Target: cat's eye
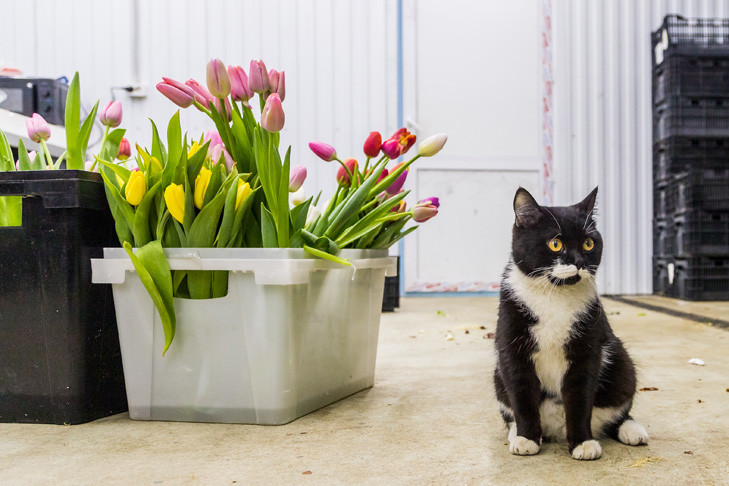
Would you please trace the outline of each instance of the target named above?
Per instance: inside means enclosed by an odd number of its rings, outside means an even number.
[[[583,248],[585,251],[589,251],[593,250],[594,246],[594,242],[592,238],[587,238],[583,243]]]
[[[561,240],[557,238],[552,238],[554,239],[549,240],[547,244],[550,250],[554,252],[558,252],[562,249],[563,245],[562,241]]]

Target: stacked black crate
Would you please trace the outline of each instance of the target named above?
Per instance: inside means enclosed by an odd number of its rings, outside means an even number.
[[[688,300],[729,300],[729,20],[709,19],[687,19],[674,15],[665,17],[662,27],[652,34],[653,58],[653,172],[654,218],[653,222],[654,254],[654,292]]]

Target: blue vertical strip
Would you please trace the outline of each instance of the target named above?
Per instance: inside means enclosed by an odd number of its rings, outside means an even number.
[[[404,99],[403,92],[404,86],[403,63],[403,0],[397,0],[397,128],[404,126]],[[404,241],[401,239],[398,243],[398,252],[400,256],[398,269],[399,281],[399,295],[406,295],[404,291],[404,284],[405,280],[404,275]]]

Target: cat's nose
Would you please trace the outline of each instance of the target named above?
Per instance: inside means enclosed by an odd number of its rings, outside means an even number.
[[[585,266],[585,262],[581,255],[575,255],[573,260],[573,264],[577,267],[578,270],[583,269]]]

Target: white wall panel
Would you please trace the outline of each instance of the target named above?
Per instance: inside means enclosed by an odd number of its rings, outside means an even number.
[[[282,135],[282,146],[292,144],[292,163],[307,165],[311,178],[304,188],[324,188],[330,195],[335,187],[334,166],[321,161],[308,150],[308,141],[319,140],[334,144],[341,156],[359,156],[364,139],[371,129],[388,135],[396,129],[397,105],[397,3],[393,0],[259,0],[117,0],[110,2],[87,0],[0,0],[0,65],[21,68],[27,76],[71,77],[76,70],[80,71],[83,100],[89,109],[98,98],[103,106],[110,99],[112,86],[146,85],[147,97],[133,98],[123,91],[114,90],[115,98],[123,100],[124,124],[132,144],[149,145],[152,136],[148,117],[163,126],[177,108],[153,88],[163,75],[183,81],[193,77],[204,84],[206,62],[214,56],[248,70],[250,59],[264,58],[267,67],[286,71],[287,94],[284,106],[287,120]],[[204,115],[193,108],[182,111],[183,128],[196,137],[213,126]]]
[[[677,13],[689,17],[720,17],[729,15],[729,0],[644,1],[624,0],[552,0],[553,11],[554,127],[555,204],[570,204],[582,199],[595,185],[599,185],[599,228],[605,240],[605,249],[600,274],[600,290],[605,293],[652,293],[652,141],[650,32],[658,28],[667,13]]]

